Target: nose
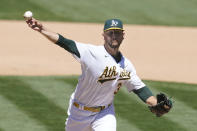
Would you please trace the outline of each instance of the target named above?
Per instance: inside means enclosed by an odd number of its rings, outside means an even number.
[[[114,30],[112,33],[112,38],[114,41],[116,37],[115,36]]]

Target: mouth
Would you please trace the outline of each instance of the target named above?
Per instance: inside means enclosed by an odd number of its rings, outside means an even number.
[[[117,40],[112,40],[111,44],[112,42],[112,45],[118,45],[118,44]]]
[[[120,45],[117,40],[112,40],[112,41],[108,43],[111,48],[118,48]]]

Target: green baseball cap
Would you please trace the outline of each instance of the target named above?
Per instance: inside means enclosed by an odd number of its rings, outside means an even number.
[[[118,29],[123,30],[123,25],[121,20],[117,19],[110,19],[105,21],[104,30],[105,31],[113,29]]]

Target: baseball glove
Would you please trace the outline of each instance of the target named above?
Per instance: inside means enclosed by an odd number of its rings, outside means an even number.
[[[163,93],[159,93],[161,94],[157,94],[156,99],[157,97],[157,105],[153,106],[148,106],[148,107],[152,113],[156,114],[157,117],[159,117],[169,112],[172,107],[172,103],[171,99],[170,99]]]

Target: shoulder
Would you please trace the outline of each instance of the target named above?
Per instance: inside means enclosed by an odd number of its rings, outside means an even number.
[[[95,44],[83,43],[79,42],[75,41],[75,42],[78,48],[79,47],[80,48],[91,49],[89,50],[94,49],[98,49],[102,47],[103,46],[93,45]]]
[[[99,45],[101,46],[91,44],[87,44],[79,42],[75,42],[78,50],[81,56],[81,58],[87,59],[83,57],[89,57],[93,56],[94,57],[98,56],[103,53],[103,46]]]

